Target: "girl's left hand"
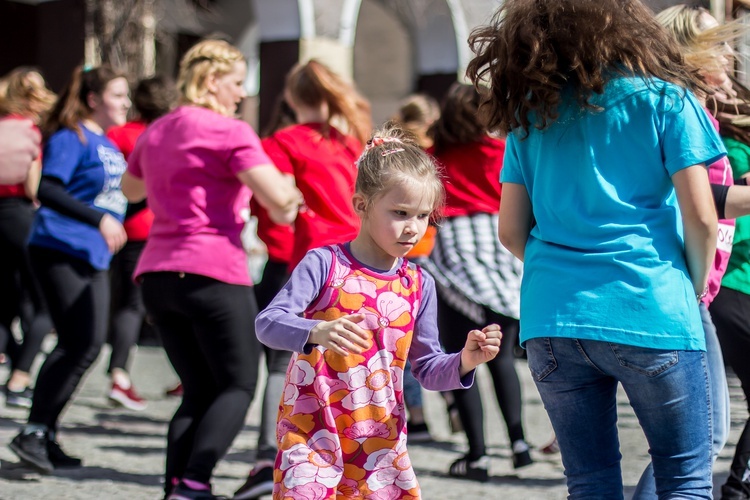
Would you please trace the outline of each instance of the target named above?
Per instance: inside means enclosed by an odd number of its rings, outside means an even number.
[[[496,324],[491,324],[480,330],[473,330],[469,332],[465,346],[461,353],[461,362],[460,371],[461,377],[475,368],[480,364],[485,363],[496,357],[500,349],[502,334],[500,327]]]

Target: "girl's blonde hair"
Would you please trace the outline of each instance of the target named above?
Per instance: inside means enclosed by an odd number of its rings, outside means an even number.
[[[181,96],[180,104],[189,104],[207,108],[222,114],[233,114],[217,103],[207,87],[207,82],[210,76],[220,76],[232,72],[235,63],[246,61],[240,50],[225,41],[212,39],[202,41],[190,48],[181,60],[177,86]]]
[[[13,114],[31,118],[34,122],[39,123],[41,119],[50,109],[55,101],[55,94],[48,88],[44,79],[37,69],[30,67],[19,67],[4,76],[0,82],[0,117]]]
[[[420,183],[423,193],[431,200],[433,220],[437,218],[444,203],[445,192],[440,171],[434,159],[423,150],[412,135],[390,123],[383,128],[375,131],[357,162],[358,172],[354,191],[364,196],[368,210],[375,201],[395,185],[405,182],[412,181]]]
[[[700,74],[721,69],[720,56],[734,56],[729,44],[737,40],[747,29],[739,20],[709,28],[703,21],[705,15],[710,16],[710,12],[702,7],[681,4],[673,6],[663,10],[656,15],[656,19],[674,38],[682,49],[684,59],[686,64],[693,73]]]
[[[285,83],[285,89],[294,102],[312,107],[318,106],[324,102],[327,104],[330,114],[327,125],[331,125],[332,120],[337,119],[343,120],[348,128],[347,133],[355,137],[363,144],[369,136],[372,126],[370,116],[370,106],[368,101],[358,93],[354,86],[323,64],[316,60],[311,60],[306,63],[294,66],[287,75]]]

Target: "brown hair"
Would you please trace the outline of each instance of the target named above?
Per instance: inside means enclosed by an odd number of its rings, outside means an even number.
[[[110,65],[101,65],[101,66],[89,69],[85,69],[81,66],[76,67],[68,84],[59,97],[55,105],[47,118],[43,123],[41,127],[45,136],[48,137],[64,127],[75,131],[81,140],[86,141],[79,124],[80,121],[89,117],[93,111],[89,106],[88,101],[89,92],[101,96],[110,82],[118,78],[125,78],[124,74],[116,71]]]
[[[38,69],[31,67],[23,66],[13,70],[2,78],[2,91],[0,91],[0,116],[15,114],[30,118],[35,122],[39,123],[55,102],[55,94],[50,90]]]
[[[343,119],[348,128],[347,132],[364,144],[371,132],[370,106],[368,101],[358,93],[354,86],[323,64],[316,60],[311,60],[306,63],[295,65],[287,75],[285,85],[286,90],[294,102],[313,107],[318,106],[324,102],[328,105],[330,115],[327,125],[331,126],[331,121],[335,118]]]
[[[440,107],[437,101],[430,96],[423,94],[412,94],[401,101],[399,108],[392,121],[415,136],[422,147],[428,147],[432,145],[434,139],[433,134],[433,126],[440,116]]]
[[[289,105],[283,97],[283,95],[279,95],[276,99],[270,120],[262,132],[262,137],[267,137],[284,128],[292,125],[296,123],[296,116],[293,109]]]
[[[453,83],[442,102],[441,109],[441,116],[434,126],[435,149],[436,153],[451,145],[467,144],[479,141],[487,134],[488,130],[486,124],[487,120],[480,109],[482,96],[474,86],[458,83]],[[485,94],[488,92],[482,87]]]
[[[376,200],[396,184],[411,180],[420,183],[424,193],[430,196],[433,209],[433,219],[439,216],[440,210],[444,203],[445,193],[441,174],[434,159],[419,146],[414,137],[391,123],[374,132],[357,163],[358,173],[355,185],[355,191],[363,195],[366,200],[368,209]]]
[[[138,82],[133,94],[133,104],[140,118],[147,123],[151,123],[161,116],[169,112],[177,101],[177,91],[174,82],[169,78],[163,75],[158,75],[153,77],[144,79]]]
[[[467,75],[476,86],[483,82],[490,84],[491,90],[486,104],[489,112],[488,128],[506,133],[519,126],[527,133],[531,125],[543,129],[556,120],[563,88],[571,88],[580,107],[593,108],[588,99],[595,93],[603,93],[606,82],[618,75],[637,75],[647,79],[656,78],[687,88],[704,88],[699,79],[685,66],[681,52],[675,41],[655,20],[651,11],[638,0],[516,0],[503,3],[488,25],[474,29],[468,41],[475,56],[468,66]]]

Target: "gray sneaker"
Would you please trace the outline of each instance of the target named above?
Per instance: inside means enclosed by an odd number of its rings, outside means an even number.
[[[27,409],[32,407],[33,390],[28,387],[20,391],[12,391],[6,385],[5,390],[6,399],[5,404],[10,407],[25,408]]]

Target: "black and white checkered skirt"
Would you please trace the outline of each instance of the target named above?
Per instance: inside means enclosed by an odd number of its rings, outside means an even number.
[[[498,236],[498,214],[479,213],[469,216],[458,216],[445,219],[438,231],[435,246],[428,261],[424,262],[423,266],[435,279],[438,294],[449,304],[477,323],[482,324],[486,321],[483,307],[518,320],[520,307],[520,287],[523,268],[523,264],[501,245]]]

